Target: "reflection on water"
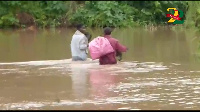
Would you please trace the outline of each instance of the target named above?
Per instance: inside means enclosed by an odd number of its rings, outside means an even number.
[[[118,80],[117,82],[117,76],[113,75],[110,75],[107,71],[106,73],[105,69],[99,70],[98,70],[93,69],[89,70],[90,75],[89,77],[91,88],[91,94],[95,96],[92,96],[95,98],[93,99],[106,98],[108,95],[109,97],[109,92],[108,87],[109,87],[119,82]]]
[[[58,30],[47,30],[35,32],[11,31],[0,32],[0,62],[0,109],[4,110],[17,109],[71,109],[78,109],[82,110],[86,109],[90,109],[94,110],[99,109],[109,109],[122,110],[126,109],[130,110],[163,109],[199,109],[200,99],[199,93],[200,93],[199,63],[195,61],[193,54],[193,49],[195,45],[189,42],[189,37],[182,32],[177,32],[161,30],[152,32],[148,31],[128,29],[119,31],[116,29],[113,34],[123,44],[129,47],[129,52],[123,54],[123,61],[118,63],[117,65],[99,65],[97,60],[93,60],[89,59],[84,62],[72,62],[69,45],[74,30],[60,29]],[[93,30],[91,34],[95,36],[99,35],[99,31]]]
[[[168,109],[169,107],[173,109],[175,105],[181,108],[189,108],[191,104],[193,108],[198,108],[199,100],[198,94],[200,89],[198,86],[200,83],[200,79],[195,75],[192,80],[189,75],[183,75],[181,70],[172,70],[177,66],[182,66],[179,64],[162,65],[162,63],[148,62],[122,62],[115,66],[110,65],[100,66],[97,61],[76,62],[74,63],[70,60],[58,60],[36,61],[25,62],[3,63],[0,64],[1,68],[1,88],[0,93],[2,97],[0,107],[3,109],[51,109],[55,108],[62,109],[105,109],[103,108],[112,109]],[[17,83],[21,79],[26,79],[31,82],[38,77],[38,79],[43,77],[48,79],[53,76],[64,78],[68,78],[69,74],[72,80],[72,88],[68,86],[66,80],[59,80],[64,87],[60,89],[55,89],[59,86],[52,86],[54,85],[58,85],[58,82],[48,81],[40,82],[40,95],[37,95],[38,91],[30,90],[33,89],[38,90],[32,85],[26,85],[32,89],[25,88],[27,87],[21,88],[20,86],[12,87],[14,83]],[[27,91],[30,94],[34,95],[34,98],[29,97],[26,101],[17,94],[5,94],[10,91],[11,91],[15,88],[19,88],[23,91]],[[9,79],[5,78],[12,74],[13,83],[5,85]],[[48,88],[51,87],[50,91],[43,87],[48,83]],[[188,72],[198,73],[198,71],[185,71]],[[52,97],[59,98],[59,101],[51,98]],[[120,70],[128,70],[128,72],[123,72]],[[96,108],[89,107],[94,104]],[[44,96],[49,94],[49,98]],[[150,107],[146,107],[145,105],[150,105]],[[40,99],[40,97],[45,97],[45,98]],[[22,71],[28,71],[23,73]],[[21,91],[17,91],[18,94]],[[18,74],[23,74],[23,76]]]
[[[71,66],[71,70],[72,74],[71,72],[72,76],[71,74],[72,82],[72,86],[74,93],[73,91],[73,95],[77,96],[76,97],[76,99],[78,99],[85,98],[87,95],[88,89],[87,91],[88,87],[87,82],[87,78],[88,72],[87,74],[87,69],[83,63],[83,65],[81,64],[72,64]]]

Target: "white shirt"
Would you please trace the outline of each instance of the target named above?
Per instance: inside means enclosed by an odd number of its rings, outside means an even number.
[[[84,34],[77,30],[73,36],[72,35],[71,45],[71,49],[72,57],[75,56],[77,56],[83,59],[87,59],[87,50],[88,40],[86,36]]]

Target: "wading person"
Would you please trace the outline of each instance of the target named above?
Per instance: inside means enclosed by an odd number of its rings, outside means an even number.
[[[128,48],[120,44],[118,40],[114,38],[113,39],[111,35],[112,29],[110,27],[106,27],[105,29],[104,27],[104,38],[107,38],[114,50],[114,52],[110,53],[100,57],[99,60],[100,65],[113,64],[117,64],[116,55],[120,55],[119,56],[123,53],[121,52],[125,52],[129,49]]]
[[[87,52],[88,46],[88,39],[85,34],[87,33],[84,25],[80,24],[78,24],[76,28],[77,28],[77,30],[72,37],[71,43],[71,47],[72,61],[85,61],[87,59],[87,55],[88,51]]]

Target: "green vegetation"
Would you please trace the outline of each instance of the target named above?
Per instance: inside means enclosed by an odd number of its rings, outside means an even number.
[[[125,3],[134,8],[135,9],[134,14],[134,21],[139,21],[137,22],[143,25],[155,24],[153,25],[165,24],[169,19],[170,18],[166,18],[166,14],[170,12],[167,12],[168,7],[169,8],[174,8],[181,9],[185,14],[186,12],[187,2],[183,1],[125,1],[127,2],[120,1],[121,3]]]
[[[123,27],[129,27],[153,25],[165,25],[169,18],[166,18],[167,8],[174,8],[174,7],[183,11],[184,15],[183,20],[184,18],[187,28],[192,26],[200,28],[200,8],[199,10],[200,2],[198,1],[139,1],[0,1],[0,28],[13,27],[26,27],[34,24],[39,27],[53,27],[72,26],[78,23],[83,23],[90,27],[100,27],[104,26]]]
[[[51,26],[60,26],[62,23],[63,18],[66,16],[66,11],[69,10],[67,6],[67,2],[63,1],[0,1],[0,23],[0,27],[20,26],[20,23],[22,23],[22,25],[26,25],[30,23],[30,18],[33,18],[35,24],[38,24],[36,25],[42,27]],[[17,17],[17,14],[20,14],[19,17]],[[21,13],[27,13],[26,15]]]
[[[187,13],[185,25],[187,27],[191,27],[189,28],[193,27],[194,28],[195,27],[200,28],[200,2],[198,1],[194,1],[192,2],[188,2],[188,8],[189,6]]]
[[[87,1],[84,6],[78,9],[74,15],[72,15],[70,19],[69,19],[71,23],[75,24],[78,23],[83,23],[89,26],[99,27],[106,26],[112,26],[116,27],[120,26],[121,27],[125,27],[131,25],[133,25],[133,17],[134,13],[133,8],[129,6],[126,4],[121,4],[117,2],[113,1],[93,1]]]

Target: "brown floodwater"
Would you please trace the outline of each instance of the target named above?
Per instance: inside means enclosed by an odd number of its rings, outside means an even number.
[[[34,31],[20,30],[0,30],[0,110],[58,110],[118,110],[122,109],[135,110],[191,110],[195,110],[200,109],[200,63],[196,55],[199,41],[198,34],[191,31],[182,30],[178,31],[160,28],[154,31],[142,29],[115,29],[113,33],[113,37],[117,38],[120,42],[128,47],[129,51],[123,54],[123,60],[116,65],[99,65],[98,60],[91,60],[89,55],[87,62],[71,62],[70,41],[75,29],[50,29]],[[93,38],[102,34],[102,29],[88,29],[92,34]]]

